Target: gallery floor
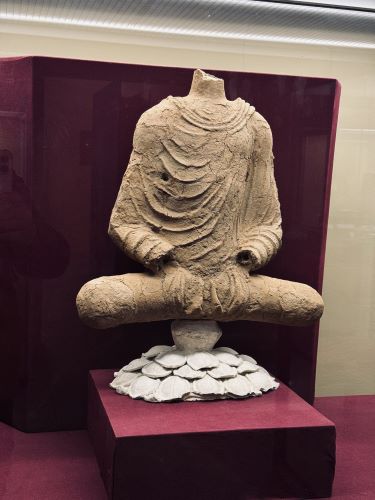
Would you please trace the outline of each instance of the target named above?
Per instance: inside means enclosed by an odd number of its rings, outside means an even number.
[[[26,434],[0,423],[0,500],[105,500],[106,496],[92,449],[86,431],[54,432],[48,433]],[[350,397],[337,397],[317,398],[315,407],[335,423],[337,427],[337,464],[333,498],[349,500],[371,499],[375,498],[375,475],[373,474],[375,458],[375,396],[354,396]]]

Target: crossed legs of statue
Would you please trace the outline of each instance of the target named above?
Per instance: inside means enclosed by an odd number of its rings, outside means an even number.
[[[138,273],[97,278],[85,284],[80,291],[77,298],[77,305],[80,317],[86,324],[99,328],[106,328],[128,323],[174,319],[214,319],[218,321],[249,320],[300,326],[309,324],[321,316],[324,305],[319,294],[307,285],[255,274],[250,276],[244,269],[234,266],[219,274],[199,277],[180,267],[171,265],[157,275]]]

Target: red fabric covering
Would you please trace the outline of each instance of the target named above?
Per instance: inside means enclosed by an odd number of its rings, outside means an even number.
[[[178,434],[251,430],[259,430],[281,428],[300,428],[333,426],[332,422],[322,415],[285,386],[281,384],[279,389],[260,398],[240,400],[235,401],[231,400],[204,402],[151,404],[144,401],[119,396],[115,391],[108,388],[109,383],[113,377],[113,370],[95,370],[90,372],[114,432],[116,438]]]
[[[142,498],[162,498],[166,500],[238,500],[263,498],[275,495],[317,498],[330,494],[335,466],[335,425],[281,383],[279,390],[258,398],[208,402],[153,404],[118,396],[108,385],[114,374],[109,370],[90,371],[88,427],[104,482],[110,498],[116,500],[139,498],[139,488],[142,483]]]
[[[25,434],[0,422],[0,500],[105,500],[106,496],[97,465],[86,431],[61,432],[30,434]]]
[[[0,500],[106,500],[106,496],[89,442],[85,431],[33,434],[26,434],[0,423]],[[315,407],[336,423],[337,437],[337,460],[336,473],[332,500],[358,500],[362,498],[374,499],[375,495],[375,477],[374,473],[375,447],[375,396],[356,396],[352,397],[318,398]]]
[[[348,500],[359,500],[363,498],[374,499],[375,495],[375,396],[352,396],[348,397],[333,397],[317,398],[315,407],[325,415],[335,422],[337,435],[337,463],[333,494],[333,499]]]

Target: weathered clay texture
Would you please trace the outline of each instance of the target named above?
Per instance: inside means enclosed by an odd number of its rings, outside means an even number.
[[[272,136],[268,123],[252,106],[239,98],[233,101],[226,100],[223,80],[196,70],[190,93],[185,97],[168,97],[142,115],[135,130],[132,154],[110,220],[109,233],[124,252],[147,268],[149,272],[97,278],[82,287],[77,298],[78,311],[83,321],[96,328],[105,328],[125,323],[172,319],[252,320],[293,325],[305,325],[320,318],[324,304],[318,293],[307,285],[259,275],[257,271],[273,257],[280,247],[282,234],[280,210],[273,169]],[[134,389],[137,394],[146,387],[153,394],[155,384],[142,378]],[[171,385],[183,394],[187,389],[173,379]],[[158,389],[159,398],[166,390],[164,386]]]

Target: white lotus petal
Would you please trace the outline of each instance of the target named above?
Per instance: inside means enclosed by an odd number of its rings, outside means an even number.
[[[194,370],[188,365],[187,364],[173,371],[174,375],[176,375],[180,377],[185,379],[192,380],[201,378],[205,376],[205,372],[204,371]]]
[[[139,377],[140,375],[139,373],[131,372],[117,372],[118,374],[114,380],[109,384],[110,386],[111,387],[115,389],[119,386],[126,387],[130,386],[134,379]]]
[[[172,348],[172,346],[162,345],[156,345],[158,346],[154,346],[147,351],[147,352],[141,355],[147,358],[153,358],[162,353],[164,353],[170,351]]]
[[[271,377],[273,376],[271,375],[270,374],[265,368],[264,368],[260,366],[259,367],[259,372],[265,373],[267,375]]]
[[[235,366],[236,367],[240,365],[243,361],[242,359],[237,356],[227,352],[223,352],[219,351],[220,352],[215,352],[215,357],[218,359],[222,362],[231,366]]]
[[[224,363],[220,362],[218,367],[209,370],[208,374],[212,377],[216,379],[221,379],[235,377],[237,374],[237,370],[236,368]]]
[[[142,368],[142,374],[152,378],[164,378],[172,373],[172,371],[166,369],[158,363],[156,362],[151,362],[150,364],[146,365]]]
[[[115,388],[116,392],[117,393],[121,395],[128,395],[129,387],[131,386],[119,386]]]
[[[195,401],[201,401],[208,400],[205,398],[200,396],[190,395],[186,397],[185,396],[184,401],[186,401],[190,402]]]
[[[151,394],[144,396],[144,398],[143,399],[148,402],[156,403],[158,402],[154,395],[154,393],[151,393]]]
[[[275,389],[280,385],[275,381],[274,377],[270,376],[269,374],[259,370],[257,372],[251,373],[246,375],[247,378],[253,385],[257,390],[261,390],[264,392]]]
[[[185,399],[185,401],[211,401],[215,400],[234,399],[229,395],[225,394],[225,391],[223,394],[211,395],[194,395]]]
[[[143,398],[148,395],[153,393],[158,387],[160,383],[160,380],[151,378],[143,375],[133,381],[129,388],[128,393],[131,398]]]
[[[248,361],[243,361],[239,367],[237,369],[239,374],[244,374],[257,371],[259,368],[259,366],[255,364]]]
[[[175,351],[170,351],[166,353],[159,354],[155,359],[159,364],[168,369],[173,369],[178,368],[186,363],[186,357],[181,351],[173,350]]]
[[[270,383],[270,390],[275,390],[279,388],[280,384],[281,383],[277,382],[275,379],[271,382]]]
[[[131,361],[131,362],[123,367],[120,371],[121,372],[130,372],[140,370],[146,365],[150,363],[151,361],[145,357],[141,357]]]
[[[226,397],[224,393],[222,394],[208,394],[200,395],[193,393],[194,394],[188,396],[184,398],[184,401],[190,401],[188,402],[195,401],[209,401],[225,399],[229,399],[229,397]]]
[[[206,397],[211,395],[213,396],[220,395],[224,395],[224,388],[223,383],[213,378],[209,375],[207,375],[201,379],[194,381],[192,385],[194,395],[201,395]]]
[[[177,376],[172,375],[164,379],[160,384],[154,394],[155,399],[160,402],[164,402],[169,401],[178,400],[183,398],[189,394],[191,389],[191,385],[188,381]]]
[[[246,374],[245,376],[248,380],[250,384],[251,388],[251,395],[256,396],[260,396],[262,395],[262,391],[254,385],[252,381],[249,379],[248,375],[250,375],[251,374]]]
[[[238,352],[235,350],[229,347],[219,347],[213,350],[215,351],[212,352],[216,352],[216,351],[229,353],[234,355],[238,355]]]
[[[252,363],[257,364],[256,360],[250,356],[249,356],[245,354],[240,354],[239,356],[242,360],[251,362]]]
[[[246,377],[242,375],[238,375],[237,377],[228,379],[224,381],[225,391],[232,396],[237,397],[245,397],[251,394],[252,390],[252,387],[249,381]]]
[[[219,360],[212,354],[208,352],[193,352],[195,353],[187,354],[186,359],[188,364],[193,370],[197,370],[213,368],[217,367],[219,364]]]

